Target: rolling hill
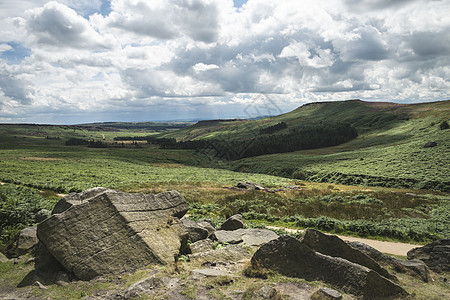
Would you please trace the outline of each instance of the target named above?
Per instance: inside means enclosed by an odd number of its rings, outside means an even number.
[[[415,104],[400,104],[385,102],[367,102],[359,100],[342,101],[307,104],[288,113],[274,117],[251,121],[245,120],[222,120],[202,121],[179,130],[159,135],[163,138],[176,140],[179,148],[195,149],[208,147],[215,148],[219,145],[221,151],[235,151],[239,154],[232,156],[227,165],[231,169],[244,172],[262,173],[306,180],[352,184],[374,185],[434,189],[448,191],[450,180],[450,130],[445,128],[450,116],[450,101]],[[295,145],[291,147],[278,147],[275,151],[270,148],[274,144],[278,146],[305,139],[312,136],[312,145]],[[335,136],[347,131],[351,132],[340,139],[332,140]],[[423,147],[428,142],[436,142],[436,147]],[[242,152],[238,147],[245,147],[247,152]],[[249,151],[252,147],[264,150]],[[358,133],[353,135],[352,128]]]

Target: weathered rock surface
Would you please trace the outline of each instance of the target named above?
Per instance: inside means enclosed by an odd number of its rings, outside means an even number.
[[[166,192],[154,195],[150,194],[131,194],[100,188],[94,188],[79,194],[71,194],[61,200],[61,204],[56,206],[52,216],[38,225],[37,234],[40,240],[48,250],[67,271],[72,272],[80,279],[89,280],[99,275],[121,273],[134,270],[150,263],[169,263],[174,261],[174,256],[178,254],[181,246],[187,239],[187,231],[179,220],[188,210],[188,205],[182,196],[176,191]]]
[[[145,294],[149,294],[150,290],[155,290],[163,286],[163,282],[161,278],[156,278],[155,276],[156,272],[152,272],[154,273],[132,285],[125,291],[124,296],[125,299],[133,299],[140,298]]]
[[[92,198],[102,193],[107,191],[114,192],[114,190],[109,189],[101,187],[93,187],[95,188],[88,189],[82,192],[78,193],[71,193],[62,198],[54,207],[51,214],[56,214],[61,213],[65,211],[69,208],[74,205],[82,204],[82,203],[87,202]]]
[[[313,250],[323,254],[335,257],[340,257],[357,264],[364,266],[377,272],[381,275],[387,278],[394,279],[395,277],[389,273],[374,260],[362,252],[350,246],[340,238],[334,235],[328,235],[313,229],[306,229],[300,241]]]
[[[189,245],[190,250],[191,254],[203,253],[205,252],[212,251],[213,249],[213,241],[210,239],[203,239],[205,240],[200,240]]]
[[[276,271],[286,276],[301,278],[308,280],[320,280],[348,291],[357,295],[361,295],[365,299],[384,299],[395,296],[406,295],[406,293],[401,287],[374,271],[365,267],[342,258],[328,256],[314,251],[303,243],[293,237],[287,236],[282,236],[277,239],[269,242],[263,245],[256,251],[251,260],[253,267],[257,268],[262,267]]]
[[[424,282],[428,282],[429,280],[429,269],[427,266],[423,261],[419,260],[407,260],[409,261],[401,260],[396,260],[397,264],[398,263],[405,268],[411,271],[420,277]]]
[[[422,261],[431,269],[438,272],[443,271],[450,271],[450,239],[441,239],[433,242],[422,247],[415,248],[409,251],[407,254],[408,261],[409,260],[417,259]]]
[[[249,228],[251,229],[239,229],[232,231],[219,230],[213,233],[210,238],[216,240],[220,243],[236,244],[241,243],[245,246],[259,246],[272,240],[278,238],[278,235],[271,230],[263,229]]]
[[[242,215],[238,214],[236,214],[227,219],[219,228],[218,230],[226,230],[231,231],[239,229],[244,228],[244,223]]]
[[[346,244],[358,250],[363,253],[377,262],[381,264],[392,264],[392,263],[395,259],[395,258],[388,255],[384,254],[376,249],[364,243],[355,241],[345,241]]]
[[[185,217],[184,216],[181,220],[182,224],[188,229],[189,235],[189,241],[194,242],[208,238],[209,232],[206,228],[199,224]]]
[[[310,299],[313,300],[338,300],[343,298],[342,293],[341,295],[338,291],[325,287],[321,287],[321,288],[312,295],[311,295]]]
[[[36,227],[29,227],[20,231],[17,246],[18,250],[21,252],[27,251],[33,248],[37,245],[38,241],[37,234],[36,235],[37,230]]]
[[[271,300],[281,300],[282,298],[281,294],[273,287],[271,286],[265,286],[255,291],[252,296],[252,299],[259,300],[266,300],[264,299]]]
[[[216,230],[211,220],[205,219],[203,219],[196,221],[196,223],[201,226],[207,230],[208,230],[208,236]]]
[[[240,181],[237,185],[238,188],[252,190],[265,190],[265,188],[264,187],[260,185],[250,181],[246,181],[245,183],[241,182]]]
[[[227,276],[231,276],[233,275],[229,272],[224,270],[213,269],[207,268],[205,269],[196,269],[191,272],[193,273],[191,274],[199,276],[198,275],[206,277],[210,277]]]
[[[235,262],[239,261],[243,259],[247,259],[251,257],[250,253],[241,246],[239,245],[230,245],[219,249],[206,252],[198,253],[189,255],[189,258],[198,262],[220,262],[218,261],[227,262]]]

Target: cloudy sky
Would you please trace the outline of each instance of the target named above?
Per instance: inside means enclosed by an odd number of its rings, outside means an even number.
[[[275,114],[288,111],[308,102],[355,99],[411,103],[449,99],[450,81],[450,1],[445,0],[223,0],[6,0],[0,0],[0,122],[24,122],[66,124],[100,121],[136,121],[244,117],[254,114]],[[268,102],[271,109],[263,109]]]

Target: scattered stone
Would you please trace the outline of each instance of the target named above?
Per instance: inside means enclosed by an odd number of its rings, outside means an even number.
[[[376,249],[364,243],[356,241],[345,241],[346,244],[358,250],[363,253],[377,262],[381,264],[392,264],[392,263],[395,259],[395,258],[388,255],[384,254]]]
[[[188,205],[182,196],[176,191],[165,192],[156,195],[139,193],[133,194],[110,190],[102,188],[94,188],[79,194],[70,194],[61,200],[61,204],[56,206],[52,216],[38,225],[37,235],[52,256],[63,265],[68,272],[73,272],[78,279],[89,280],[99,275],[112,274],[118,274],[134,270],[151,263],[158,263],[165,264],[174,262],[174,258],[187,241],[188,234],[186,229],[179,220],[188,210]]]
[[[200,219],[202,220],[198,220],[196,223],[201,226],[207,230],[208,230],[208,236],[216,230],[214,226],[214,225],[211,220],[207,219]]]
[[[125,299],[133,299],[140,298],[142,295],[147,294],[151,291],[159,288],[164,285],[163,280],[159,278],[155,278],[156,272],[152,272],[154,273],[150,276],[132,285],[125,291],[124,296]]]
[[[219,228],[218,230],[226,230],[231,231],[239,229],[244,228],[244,223],[242,215],[238,214],[236,214],[227,219]]]
[[[223,270],[213,269],[196,269],[192,271],[192,274],[195,276],[199,276],[197,275],[208,277],[228,276],[233,276],[232,274],[228,272]]]
[[[312,295],[311,295],[310,299],[313,300],[336,300],[341,299],[343,298],[342,294],[341,294],[337,291],[336,290],[325,287],[321,287],[321,288]]]
[[[266,189],[262,186],[250,181],[248,181],[244,183],[240,182],[237,185],[237,187],[241,189],[254,190],[264,190]]]
[[[35,280],[34,285],[39,287],[39,289],[48,289],[48,287],[41,283],[42,282],[36,281]]]
[[[9,260],[4,254],[0,252],[0,263],[4,263],[9,261]]]
[[[39,281],[45,284],[50,284],[55,283],[58,272],[64,270],[63,266],[50,254],[45,246],[41,241],[36,247],[35,256],[35,262],[36,276]]]
[[[26,264],[34,263],[36,259],[37,258],[34,257],[27,259]]]
[[[427,148],[436,147],[437,145],[437,143],[435,142],[428,142],[424,144],[423,148]]]
[[[219,249],[206,252],[202,253],[193,254],[189,255],[189,259],[201,262],[221,262],[219,261],[228,262],[236,262],[251,257],[250,253],[241,246],[239,245],[229,245]]]
[[[252,296],[252,299],[259,300],[269,299],[270,300],[280,300],[282,299],[281,295],[274,287],[270,286],[265,286],[255,291]]]
[[[20,254],[21,253],[26,252],[32,249],[37,245],[38,241],[37,235],[36,234],[37,230],[36,227],[29,227],[20,231],[17,245],[17,249],[18,249]]]
[[[358,264],[353,263],[343,258],[327,256],[314,251],[305,244],[292,237],[284,235],[263,245],[256,251],[251,260],[253,268],[264,268],[276,271],[286,276],[301,278],[308,280],[320,280],[343,289],[367,299],[384,299],[395,296],[407,295],[406,291],[396,284],[372,270]]]
[[[419,260],[407,260],[409,261],[401,260],[396,260],[400,265],[409,270],[410,270],[420,277],[424,282],[428,282],[429,280],[429,269],[425,263],[423,261]]]
[[[35,219],[36,223],[39,223],[43,221],[49,217],[51,216],[51,211],[50,211],[46,209],[40,209],[35,215]]]
[[[337,236],[325,234],[317,230],[311,229],[306,229],[300,241],[313,250],[326,255],[343,258],[354,263],[364,266],[377,272],[384,277],[392,279],[396,279],[396,277],[390,274],[374,260],[359,250],[350,246]]]
[[[237,244],[243,242],[243,240],[242,235],[235,231],[218,230],[211,234],[210,239],[211,239],[220,243],[233,244]]]
[[[243,243],[244,246],[251,246],[256,247],[268,242],[279,237],[275,232],[267,229],[263,229],[251,228],[249,229],[239,229],[232,231],[219,230],[213,233],[210,237],[211,239],[220,243],[235,244]]]
[[[278,234],[270,230],[266,229],[251,228],[249,229],[239,229],[235,231],[236,233],[241,235],[243,242],[243,246],[248,246],[257,247],[270,241],[278,238]]]
[[[408,260],[418,259],[422,261],[432,270],[437,272],[444,271],[450,271],[450,239],[440,239],[433,242],[422,247],[418,247],[411,250],[407,253]]]
[[[209,234],[209,231],[201,225],[185,217],[184,216],[181,220],[182,224],[186,227],[189,233],[189,240],[192,242],[196,242],[207,238]]]
[[[190,243],[189,249],[190,247],[191,254],[203,253],[205,252],[212,251],[213,249],[213,241],[210,239],[204,239],[191,244]]]

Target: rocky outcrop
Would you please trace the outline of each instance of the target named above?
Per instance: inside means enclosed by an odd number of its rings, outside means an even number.
[[[388,255],[384,254],[376,249],[364,243],[356,241],[345,241],[346,244],[359,251],[363,253],[377,262],[384,265],[388,265],[392,264],[395,259],[395,258]]]
[[[188,210],[188,205],[182,196],[176,191],[166,192],[154,195],[150,194],[130,194],[102,188],[94,188],[79,194],[70,194],[64,198],[56,205],[52,216],[38,225],[37,234],[39,239],[51,255],[69,272],[73,273],[80,279],[88,280],[99,275],[108,274],[116,274],[134,270],[150,263],[160,263],[164,264],[172,262],[182,246],[187,240],[187,231],[179,220]]]
[[[246,181],[245,183],[241,182],[240,181],[237,185],[237,188],[251,190],[265,190],[265,188],[264,187],[260,185],[250,181]]]
[[[401,287],[374,271],[368,268],[339,257],[333,257],[319,253],[314,251],[305,244],[294,238],[289,236],[282,236],[277,239],[269,242],[263,245],[256,251],[251,260],[253,268],[265,268],[276,271],[286,276],[301,278],[308,280],[321,280],[327,283],[341,288],[357,295],[361,295],[365,299],[387,299],[394,296],[406,295],[406,293]]]
[[[328,235],[313,229],[306,229],[300,241],[312,249],[323,254],[335,257],[340,257],[357,264],[364,266],[377,272],[386,278],[395,279],[395,277],[391,275],[375,261],[362,252],[350,246],[340,238],[334,235]]]
[[[244,223],[242,215],[238,214],[236,214],[227,219],[219,228],[218,230],[226,230],[231,231],[239,229],[244,228]]]
[[[424,262],[430,269],[438,272],[443,271],[450,271],[450,239],[441,239],[433,242],[422,247],[415,248],[409,251],[407,255],[408,260],[418,259]]]
[[[189,255],[189,258],[197,262],[235,262],[239,261],[243,259],[247,259],[251,257],[250,253],[240,245],[228,245],[228,246],[218,249],[205,252],[201,252]]]

